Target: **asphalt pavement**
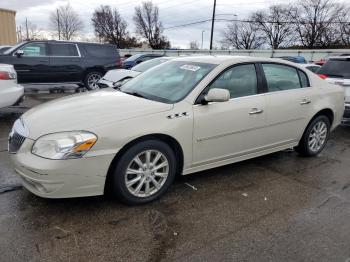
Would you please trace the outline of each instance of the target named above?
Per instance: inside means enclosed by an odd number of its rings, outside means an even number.
[[[0,110],[0,261],[219,261],[350,261],[350,127],[341,126],[336,129],[322,154],[314,158],[301,158],[293,151],[289,150],[242,162],[178,178],[167,194],[159,200],[147,205],[132,207],[125,206],[114,200],[103,197],[95,197],[55,200],[43,199],[32,194],[23,188],[10,163],[7,148],[7,136],[14,121],[25,111],[38,104],[66,95],[71,93],[42,93],[28,92],[26,102],[19,107]]]

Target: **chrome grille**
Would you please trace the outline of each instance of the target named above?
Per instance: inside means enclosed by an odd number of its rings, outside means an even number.
[[[20,148],[25,140],[26,138],[15,132],[14,132],[9,138],[8,148],[9,152],[13,154],[17,153]]]

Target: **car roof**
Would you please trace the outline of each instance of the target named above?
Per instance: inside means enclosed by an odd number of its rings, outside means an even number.
[[[89,42],[75,41],[57,40],[32,40],[28,41],[23,41],[22,44],[27,43],[43,42],[52,43],[63,43],[76,44],[91,45],[108,46],[106,45],[117,47],[116,45],[111,44],[107,43]]]
[[[281,63],[290,65],[294,66],[298,66],[300,64],[298,64],[288,61],[282,59],[274,58],[253,57],[251,56],[226,56],[222,55],[218,56],[214,55],[209,55],[205,56],[189,56],[176,58],[175,61],[185,61],[203,63],[219,64],[228,63],[237,63],[254,62],[258,62]]]
[[[300,66],[305,67],[315,66],[316,67],[322,67],[319,65],[311,63],[306,63],[308,64],[299,64]]]

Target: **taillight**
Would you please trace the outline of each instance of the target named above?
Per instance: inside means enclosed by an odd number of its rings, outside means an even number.
[[[118,65],[116,66],[122,66],[122,60],[120,59],[118,59],[116,64]]]
[[[10,80],[10,76],[9,72],[4,72],[0,71],[0,80]]]
[[[318,74],[318,76],[322,79],[326,79],[329,77],[326,75],[322,74]]]
[[[16,74],[11,72],[4,71],[0,71],[0,80],[9,80],[16,79]]]

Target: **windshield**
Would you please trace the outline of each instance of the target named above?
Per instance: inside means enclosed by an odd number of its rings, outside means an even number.
[[[134,55],[130,57],[123,61],[126,62],[133,61],[142,56],[142,54],[137,54],[139,55]]]
[[[134,95],[141,96],[148,99],[166,103],[174,103],[179,101],[189,94],[192,90],[216,65],[212,64],[192,62],[182,61],[172,61],[151,69],[126,83],[121,87],[121,91],[127,93]]]
[[[3,52],[3,54],[7,55],[11,53],[16,49],[25,43],[27,42],[22,42],[20,43],[19,43],[14,46],[13,46],[9,49]]]
[[[132,68],[131,70],[139,72],[143,72],[151,68],[167,61],[169,61],[169,59],[160,58],[156,58],[148,61],[143,62],[133,67]]]
[[[318,72],[319,74],[323,74],[329,76],[329,77],[344,78],[350,78],[350,60],[345,60],[347,59],[342,60],[338,59],[340,60],[330,60],[325,64],[323,66]]]

